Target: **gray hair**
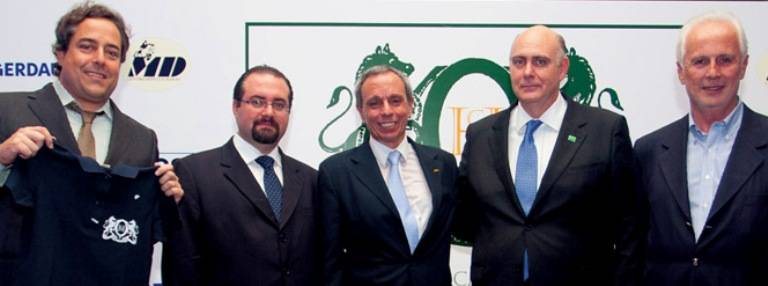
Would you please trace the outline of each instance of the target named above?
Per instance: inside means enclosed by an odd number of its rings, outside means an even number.
[[[708,22],[725,22],[730,24],[736,31],[739,43],[739,47],[742,58],[748,54],[748,45],[745,33],[740,22],[732,13],[719,11],[711,11],[691,18],[681,29],[677,43],[677,60],[678,64],[683,64],[684,57],[686,52],[685,48],[686,44],[686,39],[692,29],[700,24]]]
[[[355,85],[355,90],[354,90],[356,102],[356,106],[358,109],[362,108],[362,86],[366,80],[373,76],[382,74],[390,72],[398,76],[403,83],[405,88],[406,97],[409,102],[412,103],[414,102],[414,97],[413,90],[407,76],[401,71],[391,66],[387,65],[376,65],[364,71],[360,76],[358,80]]]

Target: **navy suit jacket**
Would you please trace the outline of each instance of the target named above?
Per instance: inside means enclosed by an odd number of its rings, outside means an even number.
[[[163,284],[184,286],[201,285],[271,285],[292,286],[319,285],[320,256],[319,235],[314,214],[314,205],[317,175],[316,170],[280,152],[283,172],[283,205],[280,222],[275,216],[264,192],[230,139],[225,145],[174,161],[176,172],[185,190],[185,195],[179,206],[182,222],[182,229],[169,235],[170,241],[164,247]]]
[[[637,276],[639,235],[637,227],[637,196],[634,190],[632,149],[625,118],[611,112],[580,105],[567,99],[568,106],[550,159],[529,214],[525,215],[518,199],[509,165],[508,147],[509,123],[512,107],[471,124],[468,128],[460,166],[459,191],[455,230],[458,237],[473,243],[471,277],[472,285],[523,285],[523,252],[527,249],[530,268],[529,285],[631,285]]]
[[[0,93],[0,142],[4,141],[20,128],[27,126],[45,126],[56,139],[57,143],[78,154],[79,150],[75,136],[72,132],[64,108],[55,91],[53,85],[49,83],[39,90],[32,92]],[[141,167],[151,166],[158,159],[157,138],[154,132],[121,112],[112,101],[113,124],[109,147],[105,163],[112,165],[123,164]],[[26,220],[30,220],[29,212],[16,205],[8,190],[3,187],[0,191],[0,285],[10,285],[19,257],[27,246],[22,239],[22,228]]]
[[[692,229],[689,204],[686,159],[689,129],[688,115],[636,141],[635,151],[641,172],[640,188],[648,208],[647,257],[645,271],[646,285],[768,285],[768,199],[768,118],[754,112],[745,106],[742,121],[714,199],[706,224],[697,243]]]
[[[430,285],[447,286],[452,284],[449,266],[450,238],[450,225],[454,211],[455,196],[454,192],[457,168],[454,156],[440,149],[417,144],[409,140],[417,155],[432,196],[433,210],[424,233],[415,251],[411,254],[398,211],[392,199],[368,142],[353,149],[332,156],[321,163],[319,170],[319,203],[323,233],[325,270],[323,279],[325,285],[347,285],[354,286],[377,285]]]

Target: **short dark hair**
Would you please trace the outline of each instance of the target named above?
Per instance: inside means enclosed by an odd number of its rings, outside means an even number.
[[[120,33],[121,41],[121,63],[125,61],[126,56],[129,46],[129,37],[127,27],[121,15],[115,11],[103,5],[87,1],[80,4],[75,5],[72,9],[60,18],[55,29],[56,41],[52,46],[52,50],[54,54],[59,51],[67,52],[69,44],[75,32],[78,25],[88,18],[101,18],[111,21],[117,28]]]
[[[237,81],[234,87],[233,96],[233,100],[237,101],[241,101],[243,97],[243,83],[247,77],[253,74],[269,74],[284,80],[288,87],[289,93],[288,95],[289,99],[289,107],[293,106],[292,105],[293,97],[293,91],[292,86],[290,82],[286,76],[278,69],[268,65],[264,64],[262,65],[254,66],[241,75]]]
[[[405,93],[406,98],[410,103],[414,103],[414,93],[410,83],[407,76],[401,71],[389,65],[376,65],[364,71],[360,76],[356,83],[354,92],[356,100],[356,105],[357,109],[362,108],[363,103],[362,100],[362,87],[366,80],[373,76],[388,73],[392,73],[396,75],[403,82],[405,89]]]

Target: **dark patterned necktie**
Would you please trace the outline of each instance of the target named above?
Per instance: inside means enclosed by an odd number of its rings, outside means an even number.
[[[282,186],[274,170],[274,160],[270,157],[265,155],[257,158],[256,161],[264,170],[264,175],[263,179],[264,189],[268,200],[278,222],[281,218],[282,202]]]

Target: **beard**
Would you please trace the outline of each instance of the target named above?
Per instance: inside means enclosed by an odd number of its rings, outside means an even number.
[[[252,138],[255,142],[263,144],[275,144],[279,138],[280,132],[280,128],[278,124],[271,118],[265,118],[253,123],[252,130]],[[268,124],[271,128],[260,127],[258,126],[264,124]]]

